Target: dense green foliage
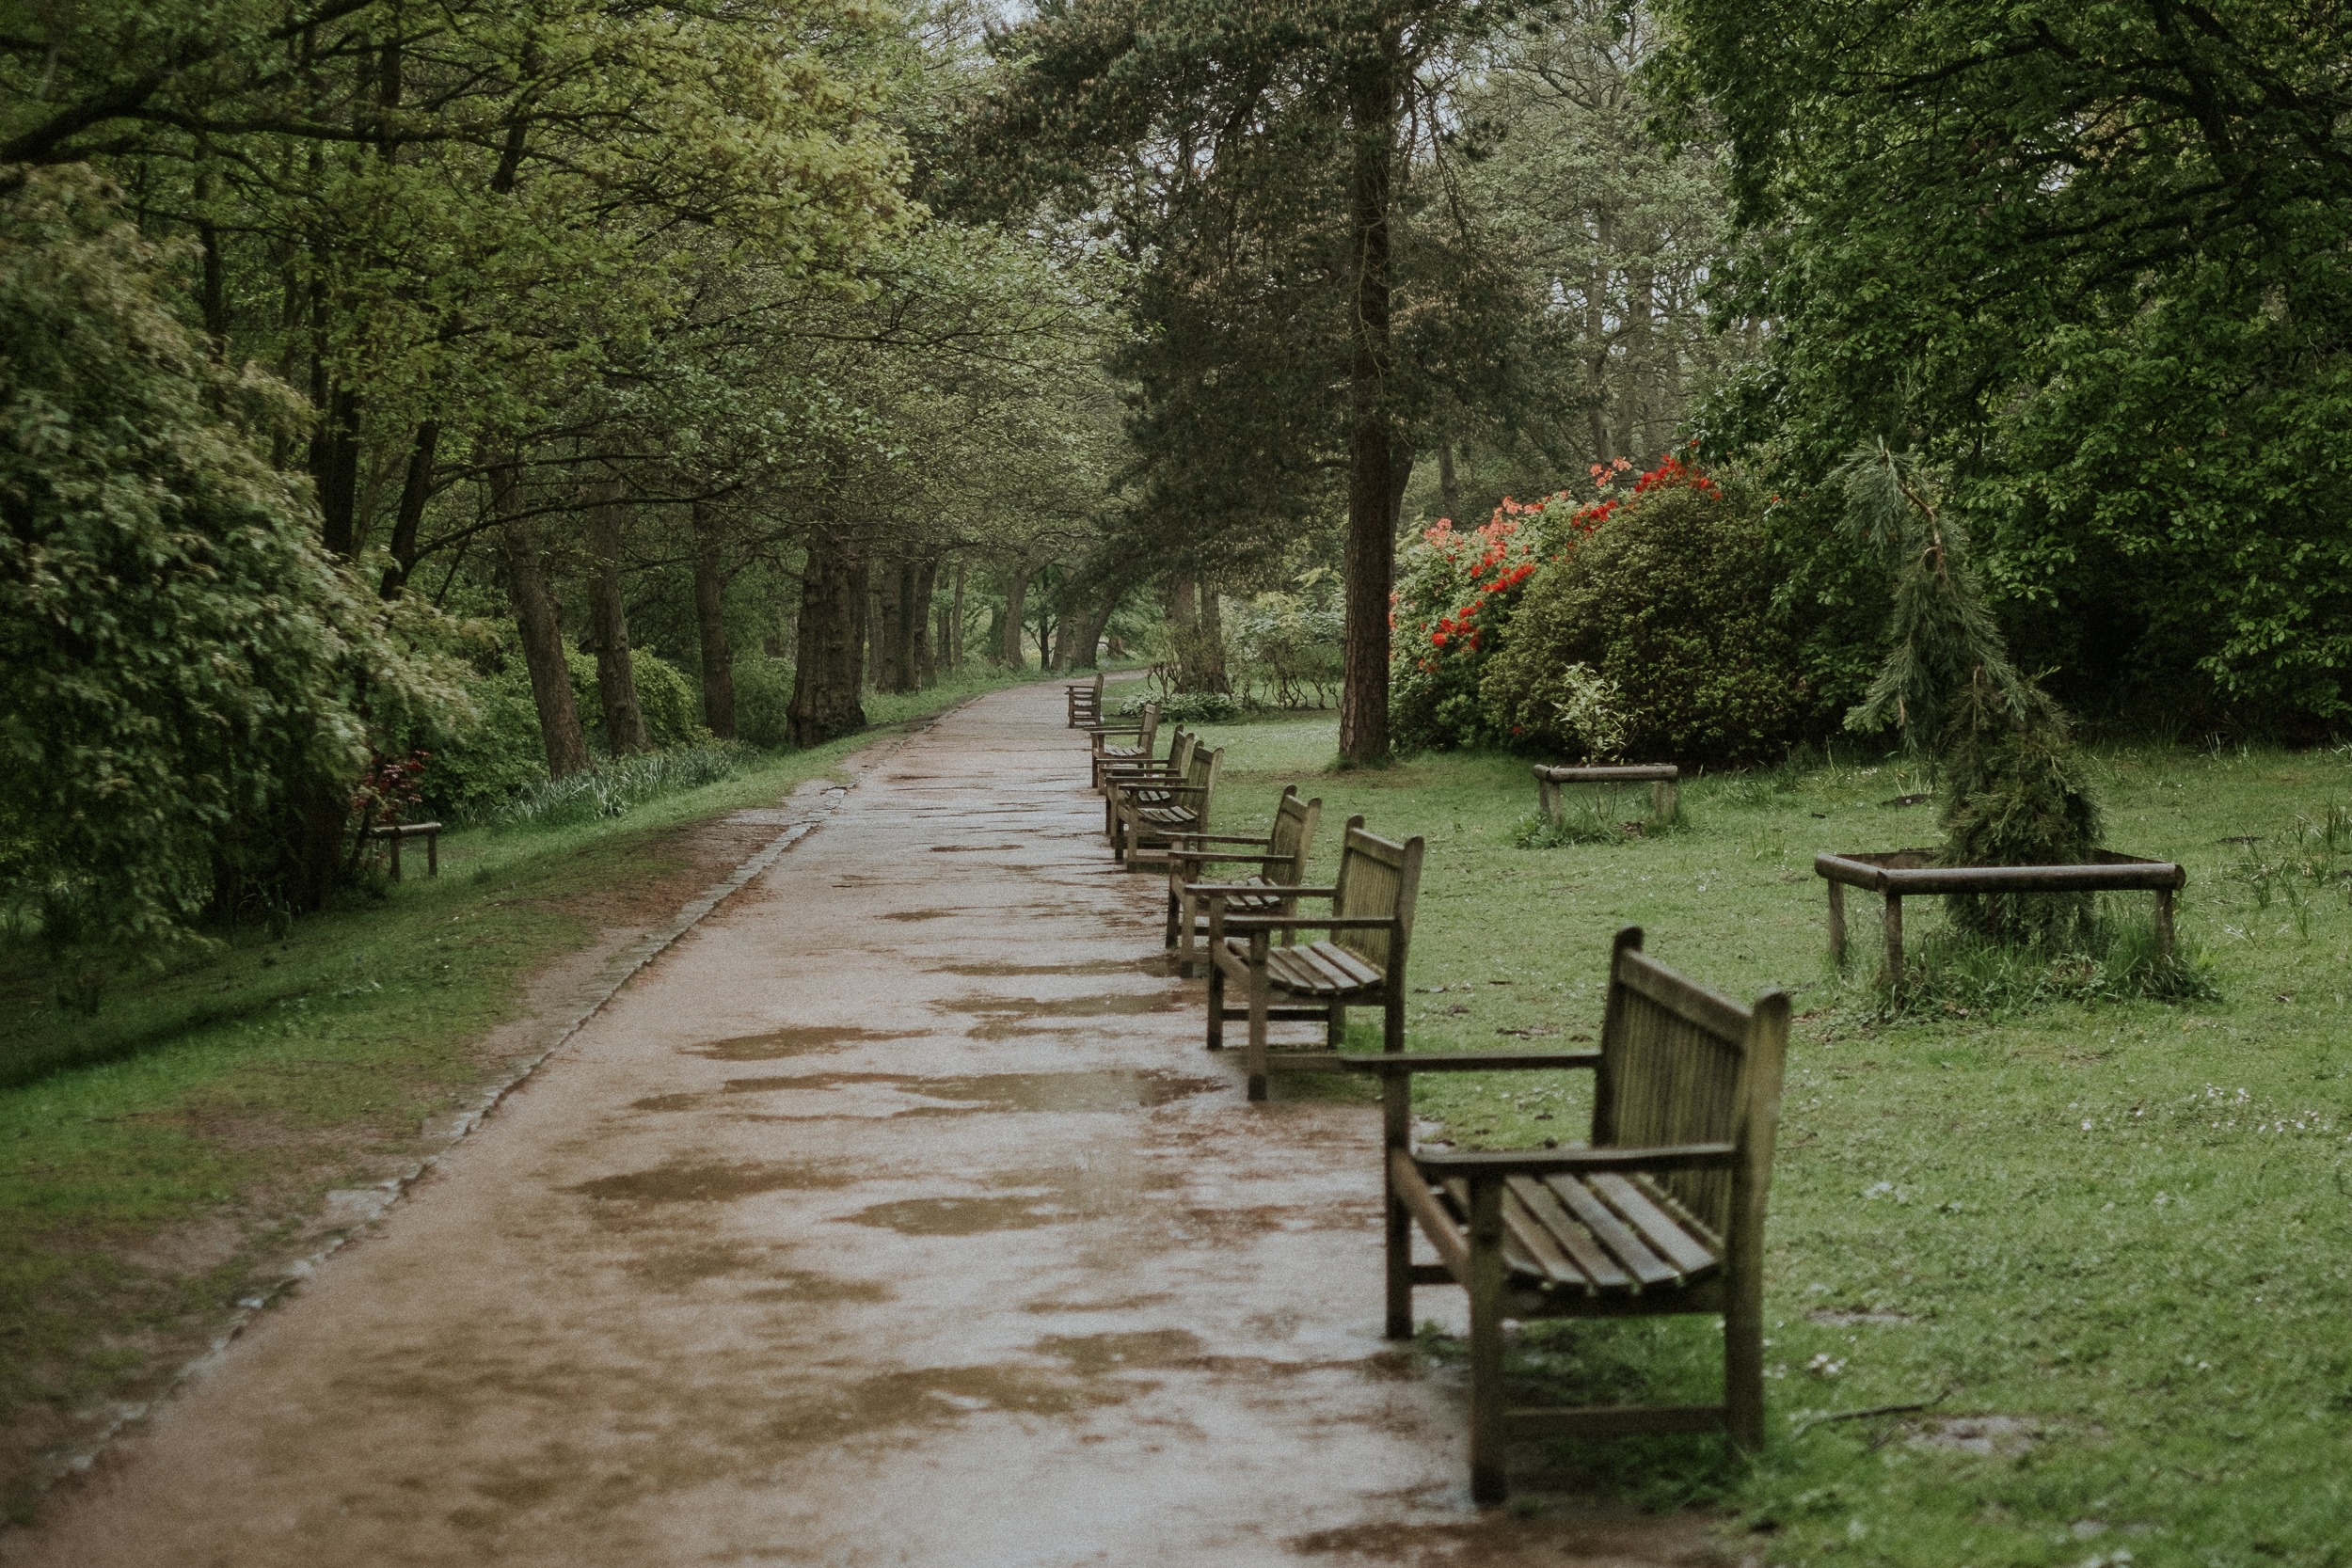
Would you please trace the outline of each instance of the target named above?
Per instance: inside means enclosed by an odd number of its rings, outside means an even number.
[[[2299,724],[2307,730],[2344,709],[2352,641],[2352,538],[2339,451],[2352,399],[2352,104],[2343,13],[2333,0],[2256,0],[2213,8],[2138,0],[2085,6],[2031,0],[1993,9],[1963,0],[1889,6],[1875,0],[1663,0],[1676,29],[1657,77],[1679,94],[1686,132],[1705,142],[1726,135],[1747,251],[1721,292],[1725,309],[1775,322],[1771,365],[1707,414],[1711,438],[1775,453],[1788,490],[1817,487],[1852,442],[1897,431],[1925,432],[1923,456],[1952,467],[1947,512],[1965,515],[1995,608],[2017,634],[2022,662],[2060,671],[2058,694],[2078,704],[2162,705],[2170,722]],[[1818,532],[1788,540],[1801,552],[1839,548]]]
[[[1779,575],[1748,486],[1720,487],[1698,470],[1672,462],[1644,478],[1643,486],[1559,562],[1537,571],[1502,649],[1479,682],[1478,698],[1490,724],[1520,744],[1575,757],[1711,766],[1777,759],[1818,715],[1787,617],[1774,604]],[[1598,724],[1606,724],[1613,745],[1595,746]]]
[[[309,499],[256,450],[245,429],[294,418],[292,396],[265,377],[227,372],[171,311],[166,256],[139,236],[103,182],[84,169],[0,171],[0,816],[14,832],[12,878],[42,905],[49,938],[160,939],[183,928],[207,902],[315,905],[347,847],[348,791],[384,726],[462,713],[462,701],[399,636],[402,612],[380,603],[320,549]]]

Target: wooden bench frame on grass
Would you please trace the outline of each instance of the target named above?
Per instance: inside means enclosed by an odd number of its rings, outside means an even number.
[[[1207,750],[1196,742],[1189,747],[1189,758],[1181,779],[1158,775],[1114,783],[1112,797],[1115,825],[1114,857],[1131,872],[1167,867],[1168,850],[1180,836],[1205,832],[1209,825],[1224,749]]]
[[[1104,673],[1098,673],[1088,682],[1068,684],[1065,689],[1068,706],[1068,727],[1078,728],[1100,722],[1104,678]]]
[[[1546,823],[1560,824],[1564,815],[1563,787],[1569,784],[1621,784],[1646,781],[1652,784],[1652,822],[1672,823],[1678,810],[1678,767],[1672,764],[1581,767],[1537,765],[1532,769],[1538,787],[1539,814]]]
[[[1099,723],[1085,727],[1090,738],[1090,786],[1100,793],[1107,768],[1123,764],[1148,765],[1155,742],[1160,717],[1160,705],[1149,703],[1133,722]],[[1131,736],[1136,737],[1132,745],[1117,746],[1109,744],[1113,736]]]
[[[1485,1504],[1506,1496],[1505,1444],[1517,1438],[1724,1431],[1736,1452],[1755,1454],[1764,1442],[1762,1263],[1768,1193],[1781,1099],[1789,1006],[1778,990],[1744,1007],[1643,955],[1641,929],[1628,927],[1615,937],[1602,1037],[1597,1049],[1559,1053],[1438,1053],[1349,1056],[1348,1068],[1383,1074],[1388,1337],[1410,1337],[1413,1288],[1458,1284],[1470,1297],[1471,1495]],[[1724,1316],[1724,1398],[1718,1405],[1507,1408],[1502,1393],[1503,1319],[1648,1316],[1684,1312]],[[1597,1072],[1591,1146],[1524,1152],[1415,1151],[1410,1143],[1409,1078],[1417,1072],[1574,1069]],[[1411,1260],[1416,1225],[1442,1260],[1431,1266]]]
[[[439,820],[415,823],[380,825],[367,829],[367,837],[389,842],[389,868],[390,880],[402,880],[402,846],[409,837],[422,837],[425,841],[428,877],[437,878],[437,838],[444,826]]]
[[[1833,962],[1842,968],[1848,956],[1843,888],[1849,886],[1883,895],[1883,930],[1888,974],[1899,982],[1903,973],[1903,898],[1907,895],[2013,893],[2090,893],[2114,891],[2150,891],[2155,896],[2155,926],[2160,958],[2170,959],[2174,946],[2174,894],[2186,883],[2183,866],[2106,850],[2095,851],[2093,861],[2079,864],[2034,866],[1940,866],[1933,863],[1937,852],[1928,847],[1864,854],[1817,854],[1814,870],[1827,884],[1829,942]]]
[[[1424,847],[1421,836],[1398,844],[1363,830],[1359,819],[1349,824],[1334,885],[1289,889],[1290,900],[1328,899],[1330,915],[1231,913],[1214,884],[1192,884],[1207,899],[1209,975],[1207,1046],[1222,1051],[1225,1021],[1248,1020],[1246,1071],[1249,1100],[1265,1100],[1271,1070],[1338,1069],[1348,1007],[1381,1007],[1385,1050],[1403,1051],[1406,961]],[[1326,1048],[1320,1052],[1270,1052],[1266,1026],[1276,1021],[1319,1021],[1326,1024]],[[1243,986],[1247,1005],[1230,1007],[1225,997],[1229,980]],[[1293,939],[1300,929],[1329,930],[1333,937],[1299,944]]]
[[[1207,928],[1209,893],[1196,890],[1214,886],[1228,913],[1292,913],[1295,904],[1286,890],[1302,882],[1320,818],[1321,799],[1300,801],[1295,784],[1284,788],[1269,832],[1262,838],[1185,833],[1169,847],[1165,944],[1177,950],[1179,974],[1188,974],[1200,956],[1197,937]],[[1210,865],[1255,864],[1259,871],[1232,881],[1211,882],[1205,873]],[[1362,817],[1357,816],[1348,825],[1360,828]]]

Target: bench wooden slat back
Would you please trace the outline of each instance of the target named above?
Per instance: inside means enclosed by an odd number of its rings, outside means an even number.
[[[1334,932],[1330,940],[1383,972],[1391,972],[1393,958],[1401,960],[1409,939],[1424,844],[1419,836],[1400,845],[1351,824],[1344,840],[1333,911],[1341,919],[1397,915],[1401,921],[1396,932],[1375,929],[1343,929]]]
[[[1756,1031],[1754,1010],[1670,971],[1639,950],[1637,933],[1620,933],[1613,956],[1595,1093],[1593,1145],[1646,1148],[1729,1142],[1741,1148],[1740,1170],[1667,1172],[1657,1182],[1719,1238],[1732,1234],[1734,1206],[1748,1186],[1768,1180],[1777,1104],[1758,1106],[1751,1097],[1760,1069],[1773,1085],[1780,1080],[1779,1063],[1754,1059],[1753,1052],[1777,1050],[1770,1031]]]
[[[1300,801],[1295,785],[1287,786],[1277,812],[1267,845],[1269,855],[1288,858],[1265,862],[1261,874],[1266,882],[1295,886],[1303,881],[1309,855],[1319,822],[1321,799]]]

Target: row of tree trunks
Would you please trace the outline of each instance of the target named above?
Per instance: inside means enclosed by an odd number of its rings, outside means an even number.
[[[1025,561],[1014,567],[1008,576],[1001,629],[1001,642],[996,650],[999,662],[1008,668],[1018,669],[1025,666],[1025,597],[1033,571]]]

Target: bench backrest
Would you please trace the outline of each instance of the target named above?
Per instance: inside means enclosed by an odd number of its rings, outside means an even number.
[[[1155,740],[1160,716],[1160,705],[1156,703],[1146,704],[1139,717],[1140,728],[1136,737],[1136,746],[1142,756],[1149,758]]]
[[[1423,840],[1418,835],[1401,844],[1369,832],[1356,817],[1345,832],[1334,901],[1334,914],[1341,917],[1395,916],[1399,923],[1396,930],[1343,929],[1333,932],[1330,940],[1392,976],[1403,962],[1413,918],[1423,851]]]
[[[1629,927],[1618,933],[1613,950],[1595,1094],[1593,1146],[1636,1148],[1732,1142],[1740,1151],[1733,1170],[1671,1172],[1659,1177],[1660,1184],[1720,1238],[1730,1236],[1735,1213],[1747,1212],[1741,1225],[1760,1225],[1779,1112],[1788,1017],[1788,999],[1774,990],[1748,1007],[1677,974],[1641,952],[1642,930]]]
[[[1288,858],[1264,862],[1261,874],[1267,882],[1295,886],[1302,882],[1319,821],[1321,801],[1319,798],[1300,802],[1295,784],[1285,787],[1267,843],[1269,856]]]
[[[1224,749],[1205,750],[1197,744],[1192,749],[1185,780],[1186,790],[1195,791],[1180,798],[1178,803],[1197,814],[1194,831],[1205,832],[1210,825],[1210,813],[1216,786],[1221,767]]]

